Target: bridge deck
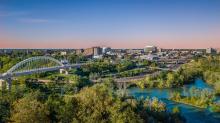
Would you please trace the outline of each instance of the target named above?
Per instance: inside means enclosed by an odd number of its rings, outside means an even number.
[[[113,78],[115,82],[120,83],[132,83],[132,82],[141,80],[148,76],[155,76],[159,75],[161,71],[159,71],[149,74],[142,75],[130,77],[117,78]],[[106,78],[101,78],[103,79],[93,80],[92,81],[92,82],[97,83],[104,81]]]

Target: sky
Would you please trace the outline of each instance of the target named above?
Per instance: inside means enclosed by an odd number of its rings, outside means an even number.
[[[220,0],[0,0],[0,48],[86,48],[94,46],[109,46],[115,48],[142,48],[148,45],[154,45],[163,48],[205,48],[209,47],[220,48]]]

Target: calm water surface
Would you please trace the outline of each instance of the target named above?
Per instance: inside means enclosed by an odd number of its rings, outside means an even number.
[[[182,104],[167,100],[168,99],[170,94],[175,91],[181,92],[183,95],[187,95],[188,91],[189,93],[189,88],[194,87],[202,89],[204,89],[206,88],[211,90],[212,88],[212,87],[206,84],[203,80],[199,79],[197,79],[193,84],[187,85],[181,88],[163,89],[141,89],[136,87],[128,89],[128,94],[133,96],[137,98],[145,98],[149,96],[150,97],[156,97],[160,99],[164,102],[166,103],[168,110],[170,110],[174,107],[177,106],[180,108],[182,115],[186,118],[187,122],[188,123],[220,123],[220,113],[212,113],[205,109],[202,109],[195,107],[183,104]],[[217,96],[216,101],[220,101],[220,97],[218,97]]]

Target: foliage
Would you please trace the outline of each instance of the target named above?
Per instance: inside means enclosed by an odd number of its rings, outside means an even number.
[[[154,121],[155,122],[167,122],[171,119],[178,119],[182,121],[181,117],[174,116],[172,113],[168,113],[165,104],[156,98],[141,100],[131,99],[127,97],[121,97],[116,94],[114,89],[117,87],[114,84],[112,79],[107,79],[104,83],[95,85],[91,87],[85,87],[77,93],[65,93],[63,97],[53,89],[55,84],[44,85],[42,89],[38,90],[39,87],[33,88],[27,87],[29,91],[26,91],[20,95],[14,94],[14,90],[10,95],[2,95],[6,99],[1,98],[0,105],[3,112],[0,113],[1,122],[5,122],[12,121],[25,123],[28,122],[61,122],[65,123],[76,122],[115,122],[122,123],[120,122],[134,123]],[[45,90],[49,91],[51,93],[44,93]],[[10,99],[9,97],[14,98]]]
[[[97,85],[91,88],[87,88],[83,89],[80,93],[75,96],[75,97],[79,102],[78,108],[81,109],[77,111],[77,117],[74,118],[74,121],[83,122],[105,122],[109,121],[114,122],[139,122],[138,116],[127,106],[126,107],[126,103],[121,102],[117,97],[114,97],[114,96],[110,90],[104,86]]]
[[[49,118],[47,116],[49,113],[49,111],[47,110],[45,105],[39,101],[37,96],[39,96],[38,94],[34,93],[29,93],[29,94],[24,97],[25,98],[20,99],[17,101],[13,103],[13,107],[11,119],[9,120],[19,123],[29,123],[31,122],[36,123],[49,122]]]
[[[0,100],[0,122],[6,122],[8,119],[10,115],[10,106],[11,108],[10,100],[6,97],[2,97],[1,95]]]
[[[119,76],[131,76],[138,75],[145,71],[142,69],[136,67],[157,66],[157,63],[146,61],[137,61],[125,60],[114,63],[107,59],[103,60],[99,60],[93,61],[89,64],[77,69],[71,71],[72,74],[67,76],[49,72],[29,76],[20,78],[14,83],[20,86],[18,88],[13,86],[13,91],[4,93],[0,98],[0,122],[18,122],[27,123],[32,122],[36,123],[40,122],[61,122],[65,123],[76,122],[88,122],[92,123],[101,122],[115,122],[120,123],[124,122],[128,123],[151,122],[162,122],[176,121],[182,121],[181,116],[175,116],[167,111],[166,106],[163,102],[155,98],[143,100],[131,99],[127,96],[122,97],[116,94],[115,90],[116,86],[112,79],[108,79],[102,83],[91,86],[89,79],[93,78],[95,79],[104,75],[119,72]],[[13,53],[11,56],[7,55],[1,57],[0,62],[1,72],[5,72],[16,63],[31,56],[43,55],[41,52],[36,51],[29,55],[25,55],[21,53]],[[77,56],[74,54],[66,56],[62,56],[57,53],[53,56],[57,59],[68,59],[70,63],[74,63],[88,60],[82,56]],[[161,83],[165,80],[171,82],[177,76],[173,75],[168,76],[162,73],[158,79]],[[148,77],[143,85],[144,87],[148,87],[158,86],[152,82],[147,80],[155,80],[155,78]],[[39,78],[49,78],[51,82],[45,83],[40,82]]]
[[[215,103],[211,105],[210,109],[212,112],[216,112],[220,113],[220,103]]]
[[[141,74],[145,72],[145,69],[143,68],[138,68],[130,70],[129,70],[122,72],[119,73],[115,76],[118,77],[127,77],[136,76]]]
[[[152,88],[153,87],[164,88],[168,88],[177,87],[183,85],[183,76],[178,74],[179,73],[171,72],[161,72],[159,75],[155,76],[148,76],[144,79],[136,83],[136,85],[142,88],[148,87]]]
[[[215,87],[217,93],[220,93],[220,68],[220,56],[209,56],[206,58],[198,58],[200,59],[193,60],[190,62],[181,66],[176,72],[161,72],[159,75],[155,76],[147,77],[144,79],[136,83],[136,85],[142,88],[151,87],[166,88],[179,87],[183,85],[183,84],[187,84],[194,81],[196,78],[201,77],[207,82]]]
[[[13,52],[9,54],[5,54],[1,55],[0,60],[0,69],[1,67],[0,71],[1,73],[5,72],[9,69],[14,65],[19,62],[30,57],[38,56],[42,56],[44,54],[40,51],[33,51],[27,54],[26,52],[22,51],[18,51],[14,50]]]
[[[207,108],[207,107],[212,105],[214,101],[215,97],[214,92],[211,92],[213,91],[207,89],[203,89],[191,88],[189,91],[189,93],[183,96],[178,92],[174,92],[170,97],[171,100],[192,105],[202,108]]]
[[[162,112],[166,111],[166,107],[165,103],[164,103],[159,100],[157,99],[159,98],[155,98],[155,97],[151,99],[148,97],[144,102],[144,106],[149,110],[155,112]]]
[[[217,94],[220,94],[220,80],[218,83],[217,81],[214,85],[214,89],[215,89]]]
[[[120,72],[127,70],[129,70],[135,67],[136,66],[134,62],[127,60],[125,60],[123,61],[116,66],[117,71]]]
[[[195,62],[193,63],[197,65],[197,70],[198,68],[200,72],[201,70],[201,75],[205,81],[209,84],[214,86],[214,90],[215,89],[217,93],[220,93],[220,88],[219,90],[220,86],[220,56],[207,56],[206,58],[198,59],[197,61],[193,61]]]

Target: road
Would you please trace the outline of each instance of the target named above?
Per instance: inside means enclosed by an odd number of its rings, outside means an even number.
[[[156,76],[160,74],[161,72],[162,71],[158,71],[153,73],[148,74],[150,73],[143,75],[136,76],[130,77],[117,78],[113,78],[115,82],[120,83],[131,83],[132,82],[141,80],[148,76]],[[91,80],[92,82],[97,83],[101,82],[107,78],[103,78],[101,79],[95,80]]]
[[[178,70],[180,66],[174,68],[173,69],[165,68],[150,67],[148,68],[153,69],[157,69],[161,71],[157,71],[153,73],[149,73],[142,75],[135,76],[131,77],[115,78],[113,78],[115,82],[120,83],[130,83],[135,81],[139,81],[143,79],[148,76],[155,76],[159,75],[162,71],[176,71]],[[104,77],[103,79],[93,80],[92,81],[92,82],[97,83],[101,82],[102,81],[106,79]]]

